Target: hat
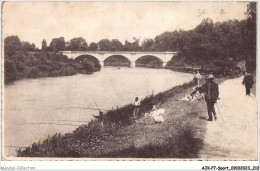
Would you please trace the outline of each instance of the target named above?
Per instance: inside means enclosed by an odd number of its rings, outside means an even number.
[[[213,74],[209,74],[207,78],[208,79],[214,79],[214,78]]]

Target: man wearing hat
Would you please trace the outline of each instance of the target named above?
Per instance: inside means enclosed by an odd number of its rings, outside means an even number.
[[[246,91],[246,95],[250,96],[250,89],[251,89],[254,82],[253,78],[250,73],[245,72],[245,74],[242,84],[245,85]]]
[[[212,113],[214,116],[215,120],[217,120],[216,111],[215,113],[214,104],[215,104],[217,100],[219,95],[219,91],[218,84],[214,82],[214,76],[211,74],[209,74],[206,80],[206,83],[199,88],[199,91],[200,93],[203,92],[205,93],[205,100],[207,104],[208,114],[208,121],[212,121],[213,119]]]

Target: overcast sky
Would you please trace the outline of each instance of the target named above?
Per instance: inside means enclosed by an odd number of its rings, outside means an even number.
[[[110,39],[119,39],[123,44],[125,40],[132,41],[133,37],[144,39],[145,38],[153,38],[157,35],[167,31],[173,31],[177,29],[189,30],[194,28],[205,18],[210,17],[214,22],[221,21],[225,21],[231,19],[236,19],[240,20],[245,19],[244,13],[246,10],[247,2],[157,2],[5,2],[3,9],[3,34],[4,38],[10,35],[18,35],[22,41],[28,41],[37,45],[40,49],[42,40],[46,38],[48,45],[52,38],[65,37],[66,41],[76,37],[84,37],[88,43],[98,41],[105,38]]]

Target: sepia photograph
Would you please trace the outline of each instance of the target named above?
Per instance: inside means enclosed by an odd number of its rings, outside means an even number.
[[[258,3],[250,1],[194,2],[169,1],[137,2],[126,1],[116,2],[46,2],[14,2],[8,1],[2,3],[1,44],[2,87],[1,102],[1,160],[6,161],[29,160],[43,161],[54,160],[101,160],[106,161],[119,160],[136,161],[140,160],[179,161],[191,160],[200,161],[238,161],[258,161],[258,104],[257,27]]]

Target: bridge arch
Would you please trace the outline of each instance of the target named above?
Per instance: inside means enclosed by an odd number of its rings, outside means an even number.
[[[144,56],[139,56],[135,61],[135,66],[139,66],[152,67],[162,67],[164,63],[164,59],[161,58],[157,56],[153,55],[142,55]]]
[[[116,55],[111,55],[106,57],[103,62],[104,62],[104,66],[130,66],[131,64],[131,62],[129,58],[123,55],[119,55],[120,54]],[[114,58],[117,61],[113,61]]]
[[[74,61],[75,62],[83,65],[84,63],[89,62],[93,64],[94,66],[92,67],[97,68],[100,70],[101,66],[99,59],[92,55],[86,54],[82,54],[84,55],[80,55],[75,58]]]
[[[79,55],[76,57],[74,59],[75,62],[79,62],[85,59],[88,59],[92,61],[92,60],[95,61],[99,61],[97,62],[101,61],[96,57],[93,55],[85,54],[81,54],[83,55]]]

